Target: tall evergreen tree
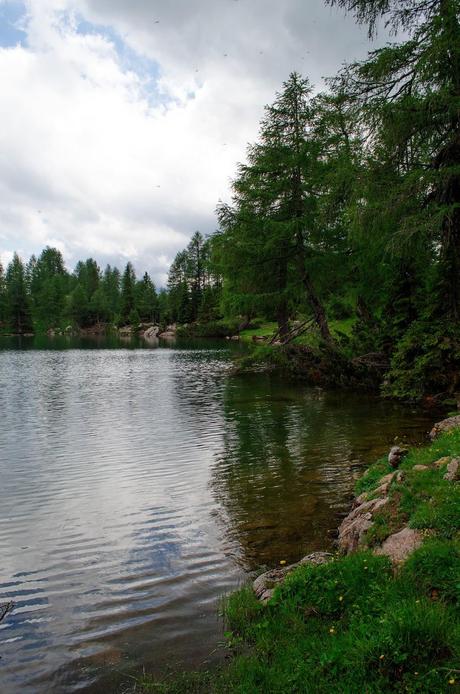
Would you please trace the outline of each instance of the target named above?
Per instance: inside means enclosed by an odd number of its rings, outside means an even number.
[[[159,320],[158,301],[156,290],[154,285],[148,273],[145,272],[142,279],[136,285],[136,307],[141,321],[148,322],[155,322]]]
[[[114,321],[119,312],[120,304],[120,292],[121,278],[119,270],[115,267],[112,268],[109,263],[105,268],[102,280],[102,287],[109,312],[111,321]]]
[[[5,275],[2,263],[0,261],[0,330],[4,326],[6,319],[6,286]]]
[[[376,169],[380,175],[390,166],[395,173],[391,186],[381,189],[379,213],[383,216],[400,212],[394,230],[394,242],[418,243],[418,248],[430,245],[437,265],[436,302],[430,301],[437,314],[458,320],[460,316],[460,6],[458,0],[328,0],[329,4],[339,5],[354,13],[359,22],[368,23],[370,34],[375,33],[380,18],[393,32],[402,31],[403,40],[372,52],[367,60],[349,65],[333,83],[336,88],[348,94],[351,105],[359,116],[362,126],[369,134],[368,145],[381,165]]]
[[[37,260],[33,255],[28,264],[26,270],[27,282],[31,299],[32,312],[35,321],[44,328],[55,327],[62,321],[65,305],[65,301],[69,286],[69,279],[61,252],[54,248],[46,247]]]
[[[122,277],[121,286],[120,311],[120,325],[127,325],[135,322],[139,322],[139,317],[136,311],[136,298],[135,294],[136,278],[134,269],[130,261],[128,262]]]
[[[272,303],[281,336],[286,333],[289,313],[289,300],[298,286],[302,286],[306,299],[324,339],[330,343],[331,339],[326,313],[315,286],[313,274],[318,247],[318,202],[315,186],[320,155],[317,142],[310,135],[312,119],[312,107],[310,101],[310,84],[296,73],[292,73],[272,106],[266,107],[266,114],[261,126],[259,142],[248,149],[248,165],[240,165],[239,174],[233,185],[234,195],[233,207],[220,206],[218,214],[222,232],[220,256],[224,275],[236,275],[236,267],[243,267],[240,286],[243,291],[259,295],[259,305]]]
[[[25,270],[24,265],[16,252],[6,271],[5,284],[6,322],[8,326],[14,333],[21,334],[33,331],[33,326],[31,316],[30,304],[28,300]]]

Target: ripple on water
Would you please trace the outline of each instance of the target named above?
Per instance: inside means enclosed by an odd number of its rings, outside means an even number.
[[[245,571],[283,559],[297,559],[308,550],[325,546],[327,529],[335,525],[335,513],[345,508],[353,483],[353,471],[382,452],[396,433],[406,432],[416,440],[430,424],[423,416],[367,398],[333,395],[286,383],[261,373],[243,379],[228,376],[228,355],[225,349],[114,349],[90,350],[0,351],[0,472],[3,492],[0,513],[0,601],[15,600],[15,608],[0,625],[0,674],[3,693],[70,691],[92,685],[93,691],[110,691],[104,673],[142,664],[153,670],[176,660],[193,663],[211,653],[219,637],[216,601],[243,578]]]

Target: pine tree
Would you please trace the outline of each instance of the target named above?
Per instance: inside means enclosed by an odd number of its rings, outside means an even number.
[[[144,322],[153,322],[158,321],[158,300],[155,287],[148,273],[145,272],[142,279],[136,285],[136,306],[140,320]]]
[[[33,331],[29,299],[27,293],[25,269],[20,257],[15,253],[12,261],[8,266],[5,279],[5,294],[6,322],[8,326],[14,333],[22,334]]]
[[[133,317],[136,319],[135,322],[139,322],[138,314],[134,315],[136,308],[135,288],[136,282],[135,272],[131,262],[128,262],[122,277],[121,287],[120,308],[120,316],[119,321],[121,326],[130,324]]]
[[[309,136],[312,121],[311,90],[309,83],[293,72],[272,105],[266,108],[266,114],[261,126],[259,142],[248,149],[248,165],[240,165],[239,174],[233,185],[234,195],[233,207],[221,206],[217,210],[223,238],[216,244],[224,275],[236,275],[236,267],[241,268],[241,280],[236,288],[237,293],[258,295],[258,308],[271,303],[277,320],[281,337],[288,331],[289,302],[293,294],[293,287],[301,283],[308,303],[324,340],[330,343],[331,337],[325,310],[316,290],[312,275],[317,244],[318,224],[318,202],[314,187],[320,156],[317,142]]]
[[[109,320],[114,321],[118,314],[120,306],[120,287],[121,279],[119,270],[116,267],[112,268],[109,263],[105,269],[102,280],[102,286],[109,313]]]
[[[0,329],[2,329],[5,323],[6,319],[6,286],[5,275],[3,267],[0,261]]]
[[[30,292],[32,311],[34,319],[40,327],[45,329],[58,326],[63,318],[66,298],[69,287],[69,279],[61,252],[54,248],[46,247],[37,259],[33,255],[27,265],[26,272],[27,284]]]
[[[460,316],[460,9],[458,0],[328,0],[329,4],[338,5],[354,13],[359,22],[368,23],[370,33],[374,35],[380,17],[393,32],[403,31],[403,40],[372,52],[367,60],[349,65],[333,83],[334,87],[348,95],[350,106],[357,114],[368,135],[368,146],[372,157],[381,165],[375,167],[381,179],[389,167],[394,173],[391,186],[381,188],[378,213],[385,217],[389,212],[396,222],[393,233],[393,245],[416,244],[415,253],[424,246],[432,247],[438,278],[434,304],[430,299],[434,313],[458,320]]]

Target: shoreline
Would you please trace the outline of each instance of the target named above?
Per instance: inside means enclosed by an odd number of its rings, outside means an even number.
[[[456,691],[460,674],[458,670],[460,587],[460,414],[436,423],[430,433],[431,443],[408,451],[394,446],[388,456],[371,465],[358,480],[351,509],[338,528],[337,552],[314,552],[288,567],[281,558],[279,566],[258,576],[253,583],[231,594],[224,604],[225,633],[229,662],[211,671],[184,672],[163,680],[145,677],[138,681],[136,691],[169,694],[184,692],[204,693],[297,691],[302,692],[408,692]],[[299,640],[311,649],[308,657],[299,653]]]

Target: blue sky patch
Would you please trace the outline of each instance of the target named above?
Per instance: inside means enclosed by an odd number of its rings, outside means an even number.
[[[27,37],[26,32],[21,29],[21,21],[24,17],[26,13],[24,2],[9,1],[5,3],[0,3],[0,47],[6,48],[15,46],[18,44],[25,45]]]

